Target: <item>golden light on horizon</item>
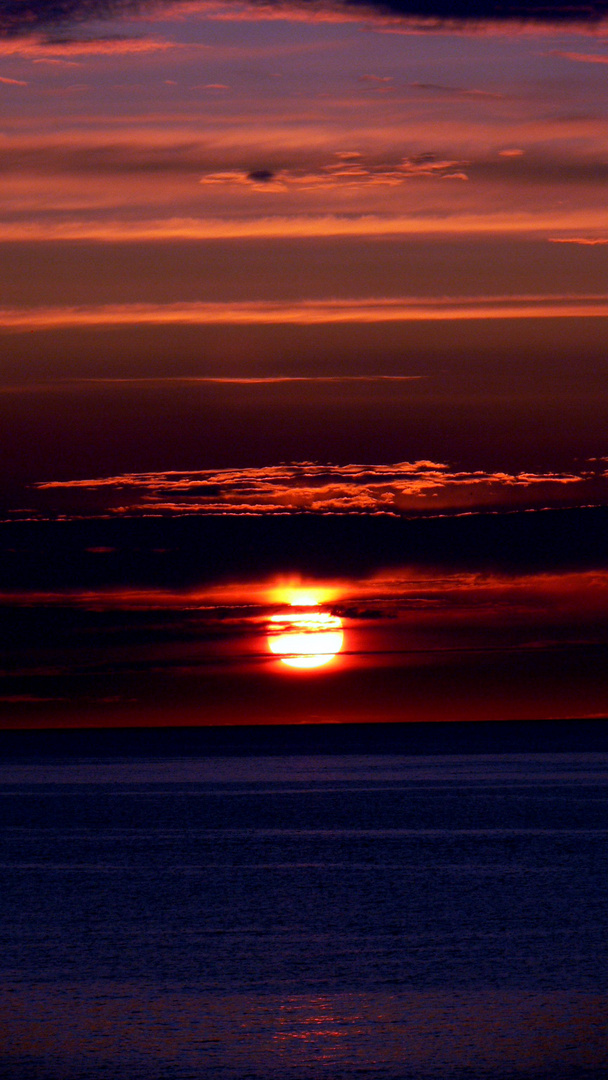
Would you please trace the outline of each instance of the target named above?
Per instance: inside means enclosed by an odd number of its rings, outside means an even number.
[[[335,658],[342,648],[344,639],[341,617],[317,610],[315,604],[305,600],[300,604],[307,610],[271,616],[268,643],[270,651],[276,655],[284,665],[298,669],[312,669],[326,665]],[[301,606],[297,601],[293,601],[294,606]]]
[[[301,608],[313,608],[332,603],[340,596],[342,590],[339,584],[335,582],[303,581],[298,577],[293,576],[274,580],[267,588],[266,598],[269,603]]]

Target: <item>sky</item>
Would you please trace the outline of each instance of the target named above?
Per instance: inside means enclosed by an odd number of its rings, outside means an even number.
[[[6,728],[594,718],[608,717],[608,419],[606,334],[608,310],[608,5],[454,0],[355,2],[296,0],[0,0],[0,166],[3,188],[0,228],[0,602],[4,639],[0,670],[0,723]],[[312,614],[340,621],[340,652],[319,667],[295,669],[270,648],[274,619],[295,630]]]

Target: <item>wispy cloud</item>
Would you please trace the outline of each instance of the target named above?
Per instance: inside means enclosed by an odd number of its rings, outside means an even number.
[[[479,99],[500,100],[504,100],[505,94],[478,89],[423,82],[412,82],[408,84],[411,89],[428,92],[435,96],[450,98],[466,98],[470,97]]]
[[[180,47],[173,41],[150,37],[127,37],[117,36],[107,37],[52,39],[34,36],[25,38],[6,38],[0,41],[0,56],[18,56],[27,58],[105,56],[163,52]]]
[[[183,302],[163,304],[137,304],[6,309],[0,309],[0,329],[16,332],[78,327],[151,325],[317,325],[335,323],[375,323],[401,321],[426,321],[471,319],[542,318],[592,316],[608,316],[608,293],[586,296],[514,296],[434,298],[362,298],[327,300],[220,302]]]
[[[575,62],[591,64],[608,64],[608,55],[583,53],[572,51],[567,51],[553,50],[550,55]]]
[[[595,246],[608,244],[608,237],[569,237],[549,237],[548,239],[550,243],[571,244],[586,246]]]
[[[262,385],[270,386],[287,384],[322,385],[404,383],[427,378],[421,375],[406,375],[384,374],[356,375],[329,374],[321,376],[301,375],[247,376],[203,376],[115,377],[92,377],[60,379],[45,383],[37,382],[16,384],[0,385],[0,395],[11,395],[48,393],[56,395],[85,387],[99,386],[118,387],[123,386],[167,388],[180,386],[215,385],[253,386]]]
[[[143,33],[138,35],[119,34],[86,36],[59,36],[41,35],[0,37],[0,56],[16,56],[36,59],[40,57],[103,56],[156,53],[162,53],[172,50],[202,55],[206,59],[233,61],[249,59],[274,59],[296,55],[328,51],[332,46],[327,42],[256,45],[214,45],[202,42],[182,42]],[[223,84],[195,84],[192,88],[218,86],[223,89]]]
[[[100,512],[118,515],[246,514],[260,515],[285,513],[427,515],[527,508],[554,505],[572,505],[608,499],[608,476],[603,461],[578,473],[516,473],[456,470],[443,463],[424,460],[387,465],[332,465],[304,462],[260,468],[126,474],[87,480],[53,481],[37,485],[38,492],[71,492],[75,496],[84,495],[83,506],[94,495]]]

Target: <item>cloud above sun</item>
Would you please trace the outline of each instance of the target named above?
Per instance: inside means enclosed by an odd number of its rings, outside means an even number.
[[[74,509],[80,502],[80,512],[126,516],[167,515],[279,515],[297,513],[328,515],[378,515],[412,516],[539,508],[546,506],[573,506],[605,502],[608,498],[608,471],[605,460],[590,463],[578,473],[516,473],[456,470],[446,464],[430,461],[403,462],[392,465],[332,465],[304,462],[256,468],[135,473],[87,480],[52,481],[37,485],[37,491],[48,496],[60,492],[63,502],[68,491],[74,496]]]

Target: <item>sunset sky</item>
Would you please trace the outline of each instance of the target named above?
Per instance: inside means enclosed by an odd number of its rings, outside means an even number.
[[[379,3],[260,0],[0,0],[0,163],[3,197],[0,224],[0,603],[4,628],[0,712],[5,728],[608,717],[608,209],[608,4],[395,0]],[[343,648],[334,660],[314,670],[288,668],[268,648],[272,619],[313,603],[343,624]]]

